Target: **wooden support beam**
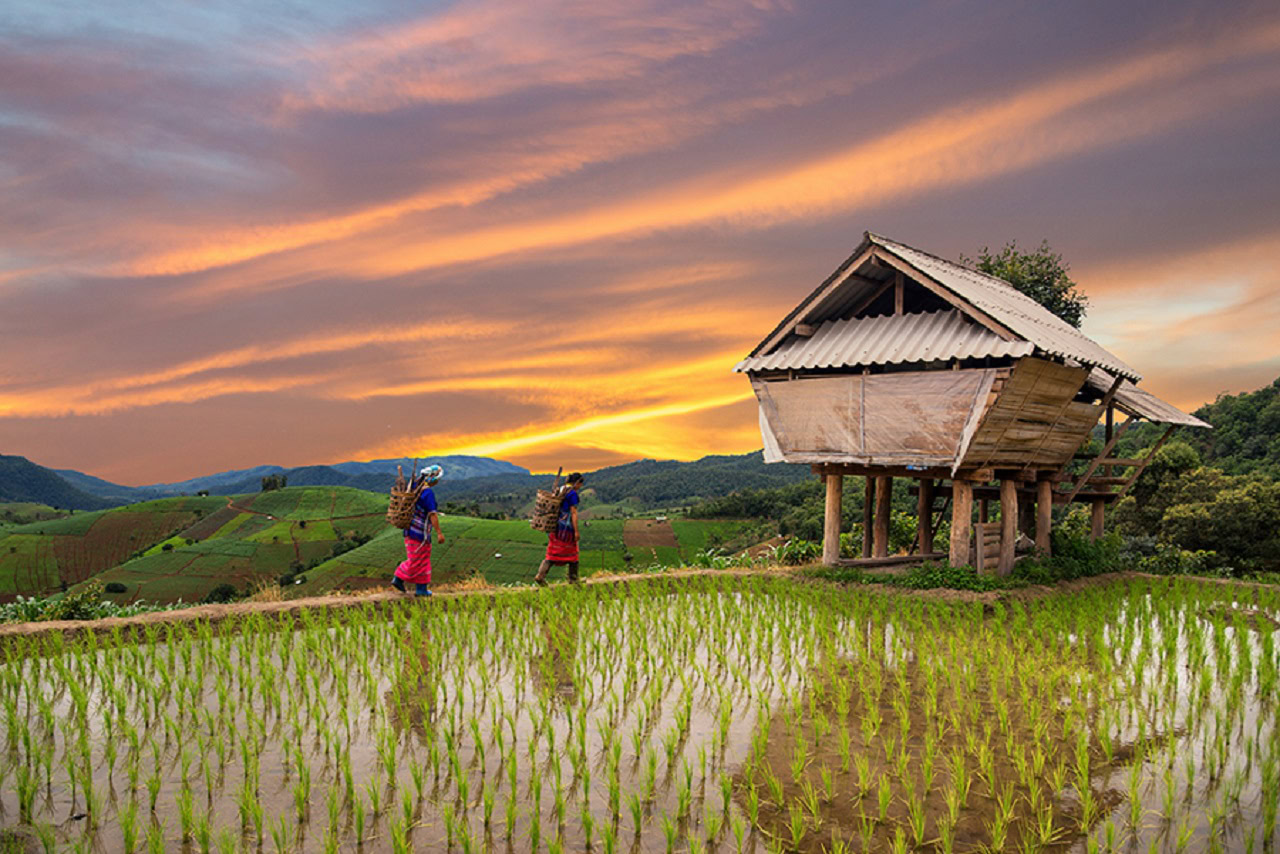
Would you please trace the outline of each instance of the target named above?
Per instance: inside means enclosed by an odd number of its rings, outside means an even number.
[[[1159,450],[1176,431],[1179,425],[1170,425],[1165,432],[1142,460],[1116,494],[1118,498],[1124,496],[1134,484]]]
[[[1091,503],[1095,497],[1102,497],[1109,501],[1119,497],[1119,493],[1112,491],[1105,492],[1086,489],[1079,492],[1073,500],[1076,503]],[[985,497],[989,499],[998,500],[999,496],[999,486],[971,485],[974,499]],[[953,488],[949,486],[934,486],[935,498],[951,499],[953,495]],[[1029,485],[1019,487],[1020,497],[1028,502],[1036,497],[1036,487]],[[1057,505],[1067,503],[1067,493],[1055,491],[1052,494],[1053,503]],[[914,495],[917,491],[917,487],[910,487],[909,492]]]
[[[1001,480],[1001,537],[999,559],[997,573],[1003,576],[1009,575],[1013,569],[1015,547],[1017,535],[1018,500],[1016,481],[1007,478]]]
[[[876,513],[874,525],[873,557],[880,558],[888,556],[889,546],[889,534],[891,503],[892,477],[879,475],[876,479]]]
[[[840,538],[843,479],[843,475],[826,475],[826,497],[824,521],[823,554],[823,563],[833,567],[840,558]]]
[[[874,522],[874,479],[867,475],[864,479],[865,483],[862,546],[862,557],[869,560],[872,556],[872,542]]]
[[[1053,486],[1052,481],[1046,478],[1037,482],[1036,511],[1036,533],[1035,540],[1036,548],[1046,557],[1051,554],[1051,526],[1052,522]]]
[[[894,314],[899,316],[904,313],[904,277],[902,271],[896,271],[894,278]]]
[[[949,465],[941,465],[930,467],[922,467],[918,465],[877,464],[873,465],[854,463],[811,463],[810,468],[815,475],[840,474],[847,476],[867,476],[874,477],[883,475],[916,479],[926,477],[948,479],[952,477]],[[959,473],[955,476],[972,480],[966,473]]]
[[[931,552],[921,555],[894,555],[883,558],[849,559],[841,559],[838,565],[843,566],[870,567],[889,567],[912,564],[919,564],[929,560],[940,560],[946,558],[948,554]]]
[[[949,561],[952,566],[962,566],[971,564],[969,551],[972,531],[972,509],[973,487],[969,481],[953,481],[952,490],[952,508],[949,555]]]
[[[1106,501],[1100,497],[1094,499],[1091,506],[1091,530],[1090,537],[1091,541],[1095,541],[1102,537],[1104,532],[1104,516]]]
[[[988,498],[979,498],[979,513],[978,517],[980,522],[985,523],[990,522],[990,503]]]
[[[856,304],[842,316],[846,319],[856,317],[868,308],[883,294],[893,286],[893,280],[889,279],[880,284],[870,293]]]
[[[1066,500],[1069,504],[1082,489],[1103,460],[1110,454],[1115,445],[1131,425],[1136,421],[1130,416],[1113,435],[1099,454],[1091,463],[1068,495]]]
[[[917,504],[917,540],[916,549],[923,554],[933,551],[933,511],[934,495],[932,479],[921,479]]]
[[[974,546],[973,565],[977,573],[982,574],[986,568],[987,534],[987,523],[980,521],[974,524]]]

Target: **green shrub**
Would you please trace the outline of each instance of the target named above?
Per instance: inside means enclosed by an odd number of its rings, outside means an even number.
[[[822,553],[822,548],[820,544],[814,541],[797,538],[793,538],[788,540],[775,550],[775,557],[779,562],[789,565],[800,565],[813,562],[819,559]]]
[[[204,597],[203,602],[210,604],[220,604],[234,601],[240,597],[240,593],[234,585],[227,583],[223,583],[216,586]]]
[[[107,583],[104,588],[105,593],[120,594],[127,592],[127,588],[126,585],[120,582],[113,581]]]

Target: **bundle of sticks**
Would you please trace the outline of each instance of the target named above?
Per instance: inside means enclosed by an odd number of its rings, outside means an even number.
[[[534,508],[530,523],[532,528],[547,533],[551,533],[555,530],[559,514],[560,504],[563,496],[560,484],[560,479],[563,466],[558,471],[551,490],[538,489],[536,495]]]
[[[415,458],[410,469],[409,479],[405,478],[402,466],[398,465],[396,480],[391,489],[388,509],[386,518],[388,523],[397,528],[408,529],[412,521],[414,508],[426,483],[426,478],[419,475],[417,471],[418,460]]]

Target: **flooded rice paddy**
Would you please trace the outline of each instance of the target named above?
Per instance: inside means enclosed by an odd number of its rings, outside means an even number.
[[[705,576],[363,607],[207,624],[151,624],[127,635],[11,640],[0,663],[3,739],[0,761],[0,826],[36,850],[119,851],[895,851],[1275,851],[1280,781],[1276,631],[1280,600],[1275,589],[1136,578],[998,604],[839,590],[784,578]]]

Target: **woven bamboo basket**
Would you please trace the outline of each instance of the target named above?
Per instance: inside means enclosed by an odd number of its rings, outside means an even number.
[[[560,505],[563,495],[563,491],[559,483],[561,468],[557,474],[555,482],[551,490],[539,489],[536,494],[534,509],[529,523],[533,529],[550,534],[555,531],[559,513]]]
[[[410,528],[417,501],[426,485],[426,479],[414,477],[418,465],[415,458],[409,481],[404,478],[402,468],[398,466],[397,480],[391,489],[386,519],[389,524],[402,530]]]

